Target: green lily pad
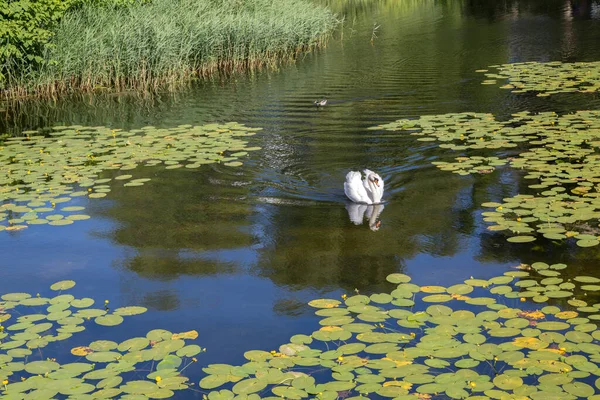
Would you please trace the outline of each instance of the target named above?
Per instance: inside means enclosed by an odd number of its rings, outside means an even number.
[[[258,392],[262,390],[267,386],[266,382],[258,379],[251,378],[240,381],[233,386],[232,390],[235,394],[242,395],[246,395]]]
[[[148,308],[136,306],[130,306],[128,307],[124,307],[118,308],[113,311],[114,314],[122,316],[128,316],[141,314],[146,312]]]
[[[45,374],[56,370],[61,366],[58,363],[50,361],[34,361],[29,363],[25,364],[25,370],[32,374]]]
[[[503,390],[513,390],[517,388],[522,385],[523,385],[523,381],[520,377],[503,374],[496,377],[493,380],[494,385],[499,388]]]
[[[107,315],[101,316],[95,318],[95,322],[100,325],[107,326],[115,326],[120,324],[123,322],[123,318],[119,315],[111,314]]]

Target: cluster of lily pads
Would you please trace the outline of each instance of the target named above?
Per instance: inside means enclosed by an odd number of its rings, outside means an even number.
[[[600,62],[579,62],[573,63],[551,62],[524,62],[489,66],[497,70],[497,73],[491,73],[486,69],[475,71],[484,73],[488,79],[481,83],[486,84],[496,84],[498,80],[509,82],[500,87],[504,89],[509,89],[514,93],[537,92],[537,96],[542,97],[558,93],[582,92],[587,93],[600,91]]]
[[[77,399],[102,399],[117,398],[134,400],[168,398],[174,395],[174,391],[188,388],[188,378],[180,374],[186,367],[197,360],[193,357],[203,351],[197,344],[186,345],[185,339],[196,339],[198,334],[195,330],[176,334],[160,329],[152,330],[144,337],[131,338],[120,343],[107,340],[98,340],[86,345],[73,348],[70,355],[57,352],[53,344],[69,339],[86,328],[88,321],[105,326],[114,326],[123,322],[123,317],[139,314],[147,310],[143,307],[121,307],[110,311],[107,300],[101,308],[91,308],[95,302],[92,298],[78,298],[61,292],[74,286],[75,282],[69,280],[56,283],[50,287],[59,294],[53,297],[33,296],[27,293],[12,293],[1,296],[0,311],[0,399],[34,399],[38,400],[62,398]],[[46,349],[53,356],[44,355]]]
[[[462,175],[492,173],[497,167],[505,165],[526,172],[525,179],[533,181],[529,186],[533,194],[521,194],[495,202],[488,202],[482,206],[494,208],[484,213],[485,221],[495,223],[487,229],[508,232],[512,237],[507,240],[514,242],[529,242],[537,239],[532,233],[537,232],[549,239],[556,240],[575,237],[579,246],[588,247],[600,244],[600,230],[597,223],[600,218],[600,157],[597,153],[600,143],[600,111],[580,111],[560,116],[553,112],[534,114],[527,112],[515,113],[509,120],[499,121],[492,114],[480,113],[464,113],[424,116],[414,120],[401,120],[372,128],[396,131],[407,131],[421,137],[417,140],[438,142],[440,147],[463,152],[475,150],[506,150],[504,155],[484,156],[463,156],[455,158],[454,162],[435,161],[435,165],[440,169]]]
[[[220,162],[233,168],[242,164],[238,159],[259,147],[249,147],[244,138],[253,134],[261,128],[252,128],[233,122],[225,124],[213,124],[201,126],[182,125],[172,129],[161,129],[150,126],[128,131],[103,127],[65,126],[54,127],[49,131],[26,131],[23,136],[7,138],[0,146],[0,217],[0,230],[19,230],[35,224],[66,225],[78,220],[89,219],[88,215],[78,213],[85,208],[80,205],[69,206],[64,204],[76,198],[102,198],[111,190],[111,184],[122,184],[128,187],[144,185],[150,178],[133,179],[129,172],[141,165],[150,166],[164,165],[166,169],[184,168],[194,169],[206,164]],[[108,170],[114,171],[111,177],[100,177]]]
[[[357,400],[376,395],[397,400],[429,399],[434,396],[444,396],[455,399],[574,399],[579,397],[599,399],[595,389],[600,387],[600,331],[595,321],[600,320],[600,303],[591,304],[575,295],[588,299],[587,293],[600,292],[600,279],[588,276],[564,279],[560,271],[567,265],[538,262],[530,266],[522,264],[515,269],[490,279],[469,279],[451,286],[419,286],[410,282],[410,277],[400,273],[389,275],[386,280],[398,286],[388,294],[342,296],[342,300],[320,299],[309,302],[319,316],[321,328],[309,335],[296,335],[276,351],[251,350],[243,355],[249,361],[242,365],[212,364],[203,369],[208,375],[200,381],[199,386],[210,391],[208,400],[253,399],[293,399],[314,398],[326,400],[345,398]],[[551,300],[565,304],[566,310],[546,303]]]

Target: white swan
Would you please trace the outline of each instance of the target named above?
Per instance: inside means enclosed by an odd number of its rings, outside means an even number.
[[[347,197],[352,201],[356,203],[373,204],[377,204],[381,202],[384,190],[384,180],[376,173],[365,168],[364,172],[366,176],[363,180],[360,172],[354,171],[350,171],[346,176],[346,180],[344,184],[344,191]]]

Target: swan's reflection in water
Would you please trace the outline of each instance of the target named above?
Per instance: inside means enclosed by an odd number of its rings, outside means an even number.
[[[350,221],[356,225],[362,225],[366,217],[369,227],[372,231],[376,231],[380,229],[381,223],[379,217],[382,212],[384,208],[383,204],[370,205],[364,204],[352,203],[348,203],[346,207]]]

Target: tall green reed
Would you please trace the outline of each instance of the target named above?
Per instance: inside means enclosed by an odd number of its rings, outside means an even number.
[[[46,58],[53,61],[40,69],[21,74],[13,78],[4,94],[8,98],[34,94],[46,95],[107,87],[118,91],[132,89],[150,91],[186,82],[193,76],[206,76],[211,74],[251,69],[275,64],[284,59],[293,59],[299,52],[309,50],[323,44],[338,22],[336,18],[328,9],[303,0],[155,0],[149,4],[139,4],[124,8],[101,8],[85,6],[66,15],[58,26],[50,48],[45,53]]]

